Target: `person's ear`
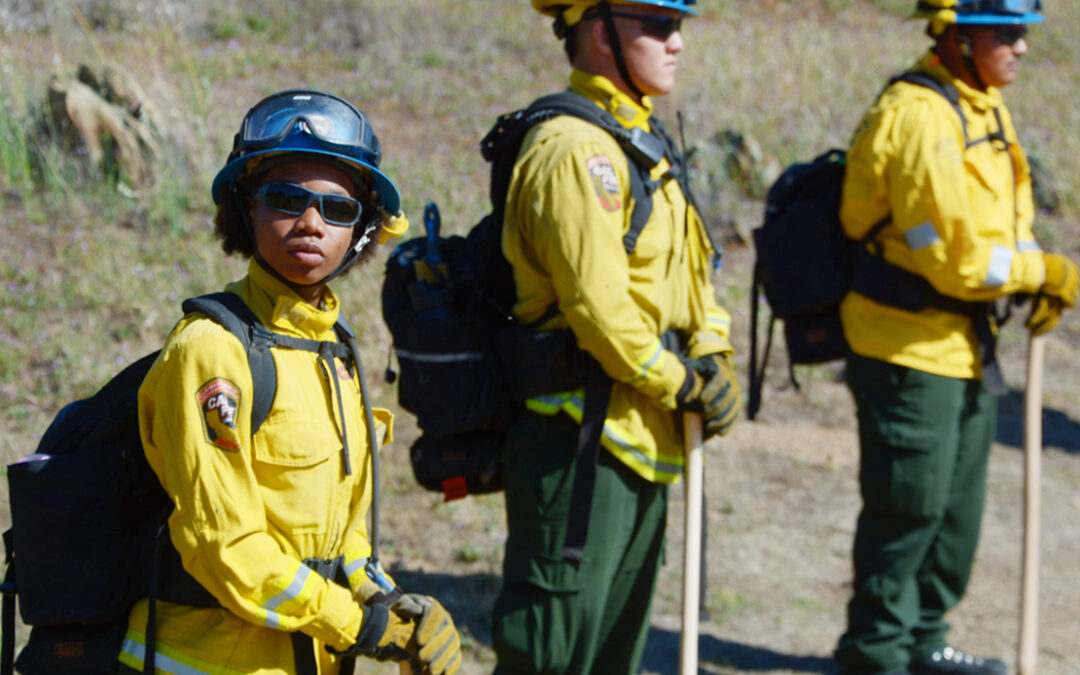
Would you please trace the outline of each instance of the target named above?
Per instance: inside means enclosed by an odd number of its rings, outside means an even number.
[[[969,57],[973,56],[973,49],[971,43],[970,37],[968,34],[957,31],[955,39],[959,50],[962,56]]]
[[[602,20],[593,20],[591,23],[590,37],[599,53],[606,55],[612,55],[613,51],[610,38],[605,24],[606,22]]]

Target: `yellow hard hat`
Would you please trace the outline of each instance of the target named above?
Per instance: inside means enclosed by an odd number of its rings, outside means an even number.
[[[579,22],[588,9],[600,4],[605,0],[531,0],[532,5],[537,11],[550,17],[557,18],[561,15],[563,23],[567,26],[572,26]],[[696,4],[696,0],[606,0],[610,4],[640,4],[675,9],[690,14],[698,14],[690,6]]]

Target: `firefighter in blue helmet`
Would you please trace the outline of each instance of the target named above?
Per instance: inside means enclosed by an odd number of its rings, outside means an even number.
[[[378,242],[402,234],[407,226],[395,186],[380,170],[380,146],[364,114],[342,98],[314,90],[287,90],[267,97],[248,111],[225,165],[213,181],[216,232],[226,253],[250,258],[245,277],[226,286],[259,320],[278,384],[264,421],[256,430],[251,423],[256,394],[247,350],[231,332],[202,314],[189,314],[177,324],[138,392],[140,430],[147,460],[175,506],[167,522],[170,538],[189,573],[209,595],[198,601],[135,603],[117,673],[142,672],[152,656],[157,673],[329,675],[352,671],[352,659],[410,660],[426,673],[452,675],[461,667],[460,640],[450,616],[434,598],[402,592],[381,569],[367,516],[377,489],[373,475],[379,445],[391,439],[392,414],[369,401],[351,339],[334,328],[342,309],[328,282],[368,257]],[[149,611],[157,611],[154,650],[144,632]]]
[[[929,20],[927,32],[935,44],[911,69],[955,90],[959,111],[942,95],[902,79],[887,87],[861,121],[848,154],[840,217],[847,235],[859,241],[883,218],[891,219],[878,236],[883,261],[928,282],[937,301],[922,307],[893,307],[851,291],[841,304],[841,316],[851,352],[846,375],[857,405],[862,505],[853,545],[854,581],[846,629],[835,654],[845,673],[913,673],[919,675],[1004,675],[1008,670],[1001,660],[970,655],[949,644],[945,616],[965,595],[979,538],[990,449],[996,426],[997,393],[1004,389],[994,358],[993,303],[1015,293],[1032,295],[1033,308],[1026,326],[1035,334],[1048,332],[1077,300],[1077,267],[1067,256],[1042,251],[1032,235],[1034,211],[1030,170],[1000,90],[1016,79],[1029,25],[1043,21],[1039,0],[925,0],[918,3],[915,17]]]
[[[683,159],[671,142],[645,178],[653,184],[651,207],[634,247],[624,244],[634,225],[636,196],[631,185],[639,170],[609,131],[572,115],[558,115],[535,124],[525,136],[509,182],[501,247],[513,270],[516,299],[512,312],[523,323],[546,331],[568,330],[589,363],[585,386],[529,397],[519,409],[502,449],[508,528],[503,585],[495,602],[493,640],[499,673],[560,673],[627,674],[638,671],[649,625],[650,604],[663,555],[668,487],[681,476],[683,459],[682,416],[686,410],[701,412],[708,435],[727,433],[738,416],[740,396],[731,365],[730,317],[716,302],[711,280],[713,247],[686,185]],[[689,1],[532,0],[533,8],[550,17],[570,59],[569,92],[606,111],[625,129],[659,138],[665,132],[653,115],[653,99],[672,92],[683,42],[681,22],[694,12]],[[598,440],[585,439],[583,430],[595,429]]]

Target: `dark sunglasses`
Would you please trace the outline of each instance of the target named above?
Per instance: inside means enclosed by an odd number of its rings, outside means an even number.
[[[302,214],[314,201],[325,223],[343,227],[352,227],[358,223],[363,213],[362,203],[352,197],[336,194],[314,192],[293,183],[283,182],[270,182],[260,185],[252,194],[252,198],[263,202],[270,208],[281,213],[297,216]]]
[[[634,19],[642,23],[643,33],[658,40],[665,41],[674,33],[681,30],[682,15],[674,17],[666,16],[652,16],[613,11],[609,10],[611,16]]]
[[[1011,46],[1027,35],[1027,26],[1021,25],[1007,25],[997,27],[994,31],[995,38],[1000,44]]]

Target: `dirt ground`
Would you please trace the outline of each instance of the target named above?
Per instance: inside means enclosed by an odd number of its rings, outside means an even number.
[[[850,548],[860,502],[857,489],[857,451],[853,405],[835,363],[799,374],[804,387],[798,393],[789,385],[782,345],[771,361],[762,411],[755,422],[743,421],[729,437],[708,442],[706,456],[707,541],[704,594],[707,617],[700,626],[700,673],[837,673],[830,654],[844,626],[851,577]],[[442,505],[437,495],[417,491],[408,472],[406,450],[416,432],[407,413],[402,415],[397,442],[387,450],[386,553],[402,583],[440,595],[460,623],[466,644],[466,675],[491,672],[490,606],[498,587],[504,531],[501,493]],[[1080,590],[1075,582],[1080,552],[1080,409],[1075,399],[1058,391],[1074,387],[1079,369],[1071,357],[1076,346],[1051,335],[1047,352],[1047,404],[1042,415],[1047,448],[1043,456],[1039,674],[1048,675],[1080,674]],[[950,616],[952,642],[961,649],[1002,658],[1015,667],[1018,646],[1024,465],[1021,438],[1024,343],[1015,325],[1005,337],[1005,375],[1013,391],[1001,401],[998,434],[992,454],[982,537],[969,594]],[[678,672],[684,507],[682,484],[672,488],[666,562],[655,598],[652,627],[642,672],[663,675]],[[732,251],[734,264],[745,264],[746,251]],[[414,507],[411,515],[396,506],[407,503]],[[745,355],[745,346],[736,335],[737,348]]]

